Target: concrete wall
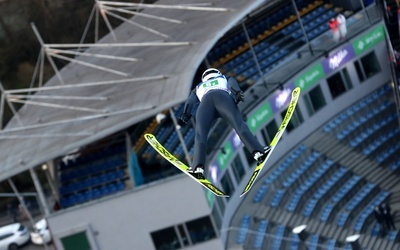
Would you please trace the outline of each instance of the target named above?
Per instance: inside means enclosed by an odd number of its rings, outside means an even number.
[[[144,187],[134,191],[127,191],[109,198],[104,198],[100,200],[78,206],[53,214],[49,219],[49,225],[54,238],[57,249],[63,249],[59,238],[81,230],[87,226],[93,234],[93,240],[99,249],[155,249],[149,232],[151,232],[208,215],[210,211],[206,201],[203,188],[185,175],[179,175]],[[211,247],[206,249],[222,249],[222,243],[219,239],[198,245],[208,244]]]

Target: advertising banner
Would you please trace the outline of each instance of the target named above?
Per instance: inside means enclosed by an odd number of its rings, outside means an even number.
[[[357,39],[353,42],[352,41],[352,45],[356,54],[357,55],[358,55],[371,48],[377,44],[378,43],[384,40],[385,36],[385,31],[383,26],[381,25],[380,25],[375,28],[369,32],[363,35]]]
[[[275,113],[279,111],[283,108],[287,106],[289,104],[291,97],[291,93],[294,88],[295,88],[294,83],[291,83],[286,86],[285,86],[283,90],[279,91],[270,98],[269,101],[273,112]]]
[[[353,48],[352,44],[347,44],[339,49],[339,50],[332,54],[330,54],[329,58],[325,59],[322,63],[322,64],[325,74],[328,74],[334,71],[344,65],[348,62],[355,57],[355,52]]]
[[[295,87],[299,87],[303,90],[307,89],[318,82],[321,79],[325,77],[325,73],[324,71],[321,63],[317,63],[309,68],[306,72],[299,77],[295,79]]]
[[[263,125],[264,125],[269,118],[272,117],[273,114],[271,106],[269,102],[267,102],[261,106],[254,112],[248,117],[247,122],[250,129],[253,133]]]

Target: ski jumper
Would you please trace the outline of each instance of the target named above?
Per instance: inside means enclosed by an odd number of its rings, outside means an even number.
[[[192,165],[193,168],[200,165],[205,165],[206,161],[207,138],[214,121],[218,118],[224,118],[234,128],[240,139],[249,152],[253,154],[255,151],[264,152],[264,148],[257,140],[251,132],[248,126],[244,120],[243,116],[236,103],[230,89],[236,91],[240,91],[240,87],[235,79],[231,77],[227,79],[223,76],[219,76],[200,83],[191,93],[185,104],[183,112],[185,114],[192,114],[195,118],[195,131],[194,153]],[[195,110],[197,105],[198,105],[197,111]]]

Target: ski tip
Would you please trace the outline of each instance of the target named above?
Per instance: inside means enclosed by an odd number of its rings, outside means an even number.
[[[242,197],[246,194],[247,194],[248,191],[244,192],[239,196]]]
[[[228,195],[221,191],[221,192],[216,193],[218,192],[213,192],[215,196],[220,197],[227,198],[230,196]]]

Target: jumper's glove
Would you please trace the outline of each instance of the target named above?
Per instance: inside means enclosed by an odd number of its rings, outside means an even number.
[[[191,115],[186,113],[183,113],[181,117],[180,117],[178,121],[178,125],[183,126],[187,124],[191,117]]]
[[[232,93],[234,94],[236,103],[238,103],[242,101],[243,103],[244,101],[244,92],[240,90],[238,91],[237,91],[232,88],[231,89]]]

